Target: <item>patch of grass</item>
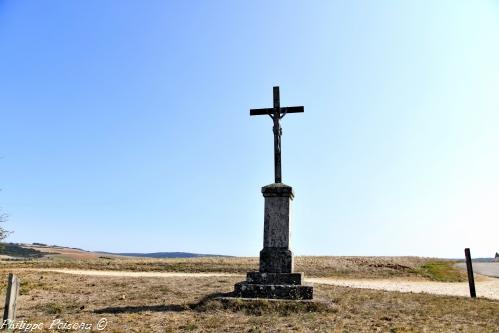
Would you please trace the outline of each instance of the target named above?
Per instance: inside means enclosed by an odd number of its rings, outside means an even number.
[[[2,266],[6,269],[25,268],[51,268],[80,269],[124,271],[159,272],[187,272],[191,273],[204,272],[221,272],[235,274],[246,274],[246,272],[258,270],[258,257],[224,258],[215,257],[197,258],[162,259],[126,258],[117,258],[113,260],[98,258],[73,259],[60,256],[47,256],[36,260],[26,260],[18,262],[2,262]],[[421,277],[416,270],[423,265],[439,259],[434,259],[415,257],[295,257],[296,266],[295,271],[304,272],[307,277],[333,277],[356,278],[376,278]]]
[[[193,331],[199,328],[198,327],[195,323],[188,323],[188,324],[178,327],[183,330],[189,331]]]
[[[48,314],[54,315],[56,314],[60,314],[62,313],[64,309],[64,305],[59,303],[52,302],[47,304],[46,303],[45,312]]]
[[[20,289],[19,291],[20,295],[24,295],[28,294],[31,289],[33,289],[33,283],[30,281],[26,281],[22,280],[20,283]]]
[[[432,261],[422,265],[415,270],[417,273],[434,281],[447,282],[462,282],[466,281],[466,277],[463,272],[454,266],[455,263],[452,261]]]
[[[201,312],[227,310],[234,312],[241,312],[247,315],[260,316],[267,314],[277,314],[281,316],[286,316],[298,313],[325,312],[337,313],[337,308],[332,302],[310,301],[297,301],[277,300],[255,299],[225,298],[213,298],[215,299],[210,299],[205,302],[201,302],[197,305],[192,307],[193,309]]]
[[[26,295],[30,294],[32,290],[41,289],[43,289],[44,283],[42,282],[43,278],[43,276],[41,279],[37,280],[27,280],[21,279],[20,282],[20,287],[19,291],[20,295]]]

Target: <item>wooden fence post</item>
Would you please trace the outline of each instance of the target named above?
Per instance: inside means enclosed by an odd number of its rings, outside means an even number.
[[[16,312],[16,303],[19,292],[20,282],[17,276],[16,276],[9,272],[7,290],[5,302],[5,306],[4,311],[3,320],[0,326],[0,329],[9,329],[4,325],[8,324],[7,325],[15,320]]]
[[[468,280],[469,284],[470,294],[471,298],[476,298],[476,293],[474,279],[472,264],[470,252],[470,248],[465,248],[465,253],[467,269]]]

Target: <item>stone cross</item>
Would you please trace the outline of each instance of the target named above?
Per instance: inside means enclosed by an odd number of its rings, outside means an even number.
[[[313,299],[313,287],[304,283],[303,278],[303,273],[294,272],[293,255],[290,249],[291,205],[294,195],[292,187],[282,183],[281,168],[281,139],[282,131],[279,121],[288,113],[304,112],[303,106],[293,107],[280,107],[279,87],[273,87],[274,107],[266,109],[250,109],[250,115],[268,115],[273,119],[275,175],[275,183],[263,187],[262,192],[264,199],[264,235],[263,248],[260,253],[260,263],[258,272],[248,272],[246,281],[240,282],[235,285],[234,295],[245,298],[269,298],[292,299]]]
[[[273,108],[253,109],[250,110],[250,116],[261,115],[268,115],[272,118],[274,125],[273,124],[274,142],[274,159],[275,179],[275,183],[282,183],[281,162],[281,143],[282,129],[280,125],[280,120],[288,113],[297,113],[304,112],[304,106],[280,107],[280,95],[278,86],[273,86],[273,101],[274,105]]]

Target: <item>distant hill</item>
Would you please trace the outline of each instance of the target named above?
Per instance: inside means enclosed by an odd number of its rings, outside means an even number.
[[[29,248],[27,248],[19,244],[13,243],[1,243],[0,250],[0,254],[2,255],[6,255],[11,257],[34,258],[40,258],[46,255],[42,252],[35,249]]]
[[[203,254],[184,252],[166,252],[144,253],[114,253],[103,251],[89,251],[78,248],[60,246],[56,245],[49,245],[42,243],[23,244],[21,243],[0,243],[0,255],[3,255],[16,258],[39,258],[47,256],[52,257],[60,257],[76,259],[93,259],[102,258],[102,255],[114,257],[118,258],[124,256],[131,257],[154,258],[188,258],[211,257],[230,257],[225,255]]]
[[[157,252],[153,253],[106,253],[111,254],[125,256],[135,257],[158,258],[186,258],[209,257],[229,257],[229,256],[222,255],[206,254],[202,254],[183,252]]]
[[[472,261],[475,262],[493,262],[494,260],[494,258],[472,258]]]
[[[488,258],[484,257],[482,258],[472,258],[472,262],[494,262],[495,259],[493,258]],[[452,259],[461,262],[465,262],[466,260],[462,258],[455,258],[457,259]]]

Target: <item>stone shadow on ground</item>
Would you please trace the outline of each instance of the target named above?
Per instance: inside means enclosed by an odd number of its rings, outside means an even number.
[[[178,312],[194,310],[200,311],[204,311],[205,305],[209,303],[212,300],[223,297],[230,297],[234,294],[230,293],[213,293],[205,296],[200,300],[196,303],[184,304],[167,304],[149,305],[145,305],[114,307],[108,307],[94,310],[93,312],[97,314],[110,314],[131,313],[148,312],[146,311],[155,312]]]
[[[179,312],[189,310],[188,305],[174,304],[170,304],[168,305],[144,305],[134,306],[112,307],[108,307],[94,310],[94,313],[99,314],[110,314],[131,313],[135,313],[151,311],[152,312]]]
[[[158,312],[179,312],[188,311],[205,312],[221,310],[236,312],[242,312],[248,315],[261,315],[265,313],[272,313],[282,315],[289,315],[299,312],[338,312],[338,307],[333,300],[290,300],[268,299],[247,299],[235,297],[234,292],[224,293],[217,292],[209,294],[203,297],[196,303],[174,304],[147,305],[114,307],[108,307],[94,310],[94,313],[101,314],[110,313],[117,314],[121,313]]]

